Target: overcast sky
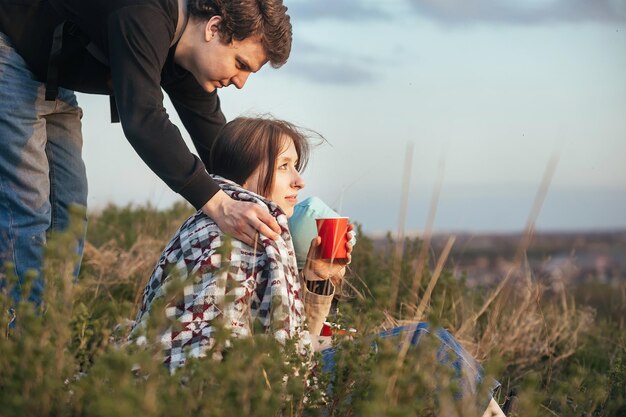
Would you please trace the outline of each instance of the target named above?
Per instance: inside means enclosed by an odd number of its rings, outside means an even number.
[[[289,62],[281,69],[264,68],[240,91],[232,87],[219,92],[227,119],[267,112],[319,132],[330,142],[315,149],[305,176],[307,186],[300,195],[317,195],[371,232],[397,229],[404,161],[408,142],[414,147],[406,230],[423,229],[433,189],[441,172],[443,181],[435,225],[438,231],[517,231],[523,229],[548,161],[554,154],[560,158],[537,226],[542,230],[626,229],[626,0],[456,0],[286,0],[294,28],[294,44]],[[90,182],[90,208],[99,208],[108,203],[167,206],[179,199],[141,162],[123,136],[120,126],[109,124],[107,97],[78,95],[84,111],[85,158]],[[174,122],[184,131],[171,104],[166,106]]]

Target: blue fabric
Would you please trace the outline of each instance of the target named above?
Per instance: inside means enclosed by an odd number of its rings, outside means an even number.
[[[436,356],[439,364],[451,368],[453,381],[456,382],[458,390],[454,393],[457,400],[465,397],[479,394],[478,387],[484,380],[484,372],[481,366],[459,343],[448,331],[442,328],[432,329],[428,323],[422,322],[416,324],[396,327],[379,333],[378,337],[383,339],[396,338],[399,348],[407,331],[412,333],[410,343],[414,347],[427,338],[432,338],[438,346]],[[330,347],[321,351],[322,359],[322,369],[326,372],[333,372],[335,367],[335,348]],[[480,399],[486,407],[493,393],[500,385],[498,381],[490,380],[489,398]],[[377,352],[377,344],[373,341],[372,348]]]
[[[342,217],[327,205],[319,197],[309,197],[296,205],[293,214],[289,220],[289,227],[293,242],[297,261],[298,269],[303,270],[307,255],[311,244],[311,240],[318,235],[316,222],[315,219],[319,218]]]
[[[11,271],[18,279],[18,286],[10,290],[15,302],[20,299],[20,286],[29,273],[36,277],[28,300],[38,303],[42,299],[43,279],[41,275],[43,248],[46,241],[46,232],[67,229],[70,217],[70,207],[74,204],[85,208],[87,197],[87,182],[84,164],[81,157],[82,147],[81,120],[82,112],[72,91],[61,88],[56,101],[44,101],[45,85],[35,79],[20,55],[11,46],[7,36],[0,32],[0,287],[7,286],[1,276],[11,264]],[[81,257],[84,237],[76,241],[76,249]]]

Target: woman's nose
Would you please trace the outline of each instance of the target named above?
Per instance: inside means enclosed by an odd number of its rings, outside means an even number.
[[[302,177],[298,171],[295,171],[295,175],[294,179],[293,184],[294,187],[300,189],[304,187],[305,185],[305,183]]]

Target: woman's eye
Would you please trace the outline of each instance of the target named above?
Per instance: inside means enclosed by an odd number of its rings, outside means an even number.
[[[284,170],[288,169],[288,164],[286,163],[284,164],[279,166],[279,169]]]

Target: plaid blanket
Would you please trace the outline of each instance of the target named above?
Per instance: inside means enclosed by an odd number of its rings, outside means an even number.
[[[300,284],[293,247],[286,216],[276,204],[244,189],[232,182],[218,176],[213,176],[223,190],[234,199],[256,203],[267,209],[276,219],[282,230],[280,239],[275,241],[260,234],[261,250],[257,250],[235,239],[227,239],[212,219],[199,211],[186,220],[167,245],[146,286],[134,330],[146,323],[153,304],[158,298],[164,297],[172,280],[184,280],[183,295],[167,300],[165,312],[167,317],[178,322],[162,334],[160,340],[165,350],[165,363],[172,372],[184,364],[186,355],[197,357],[204,357],[214,344],[213,334],[218,322],[230,330],[233,337],[245,337],[260,329],[264,332],[271,333],[282,344],[286,339],[296,337],[303,353],[310,351],[310,337],[305,328],[305,317]]]

